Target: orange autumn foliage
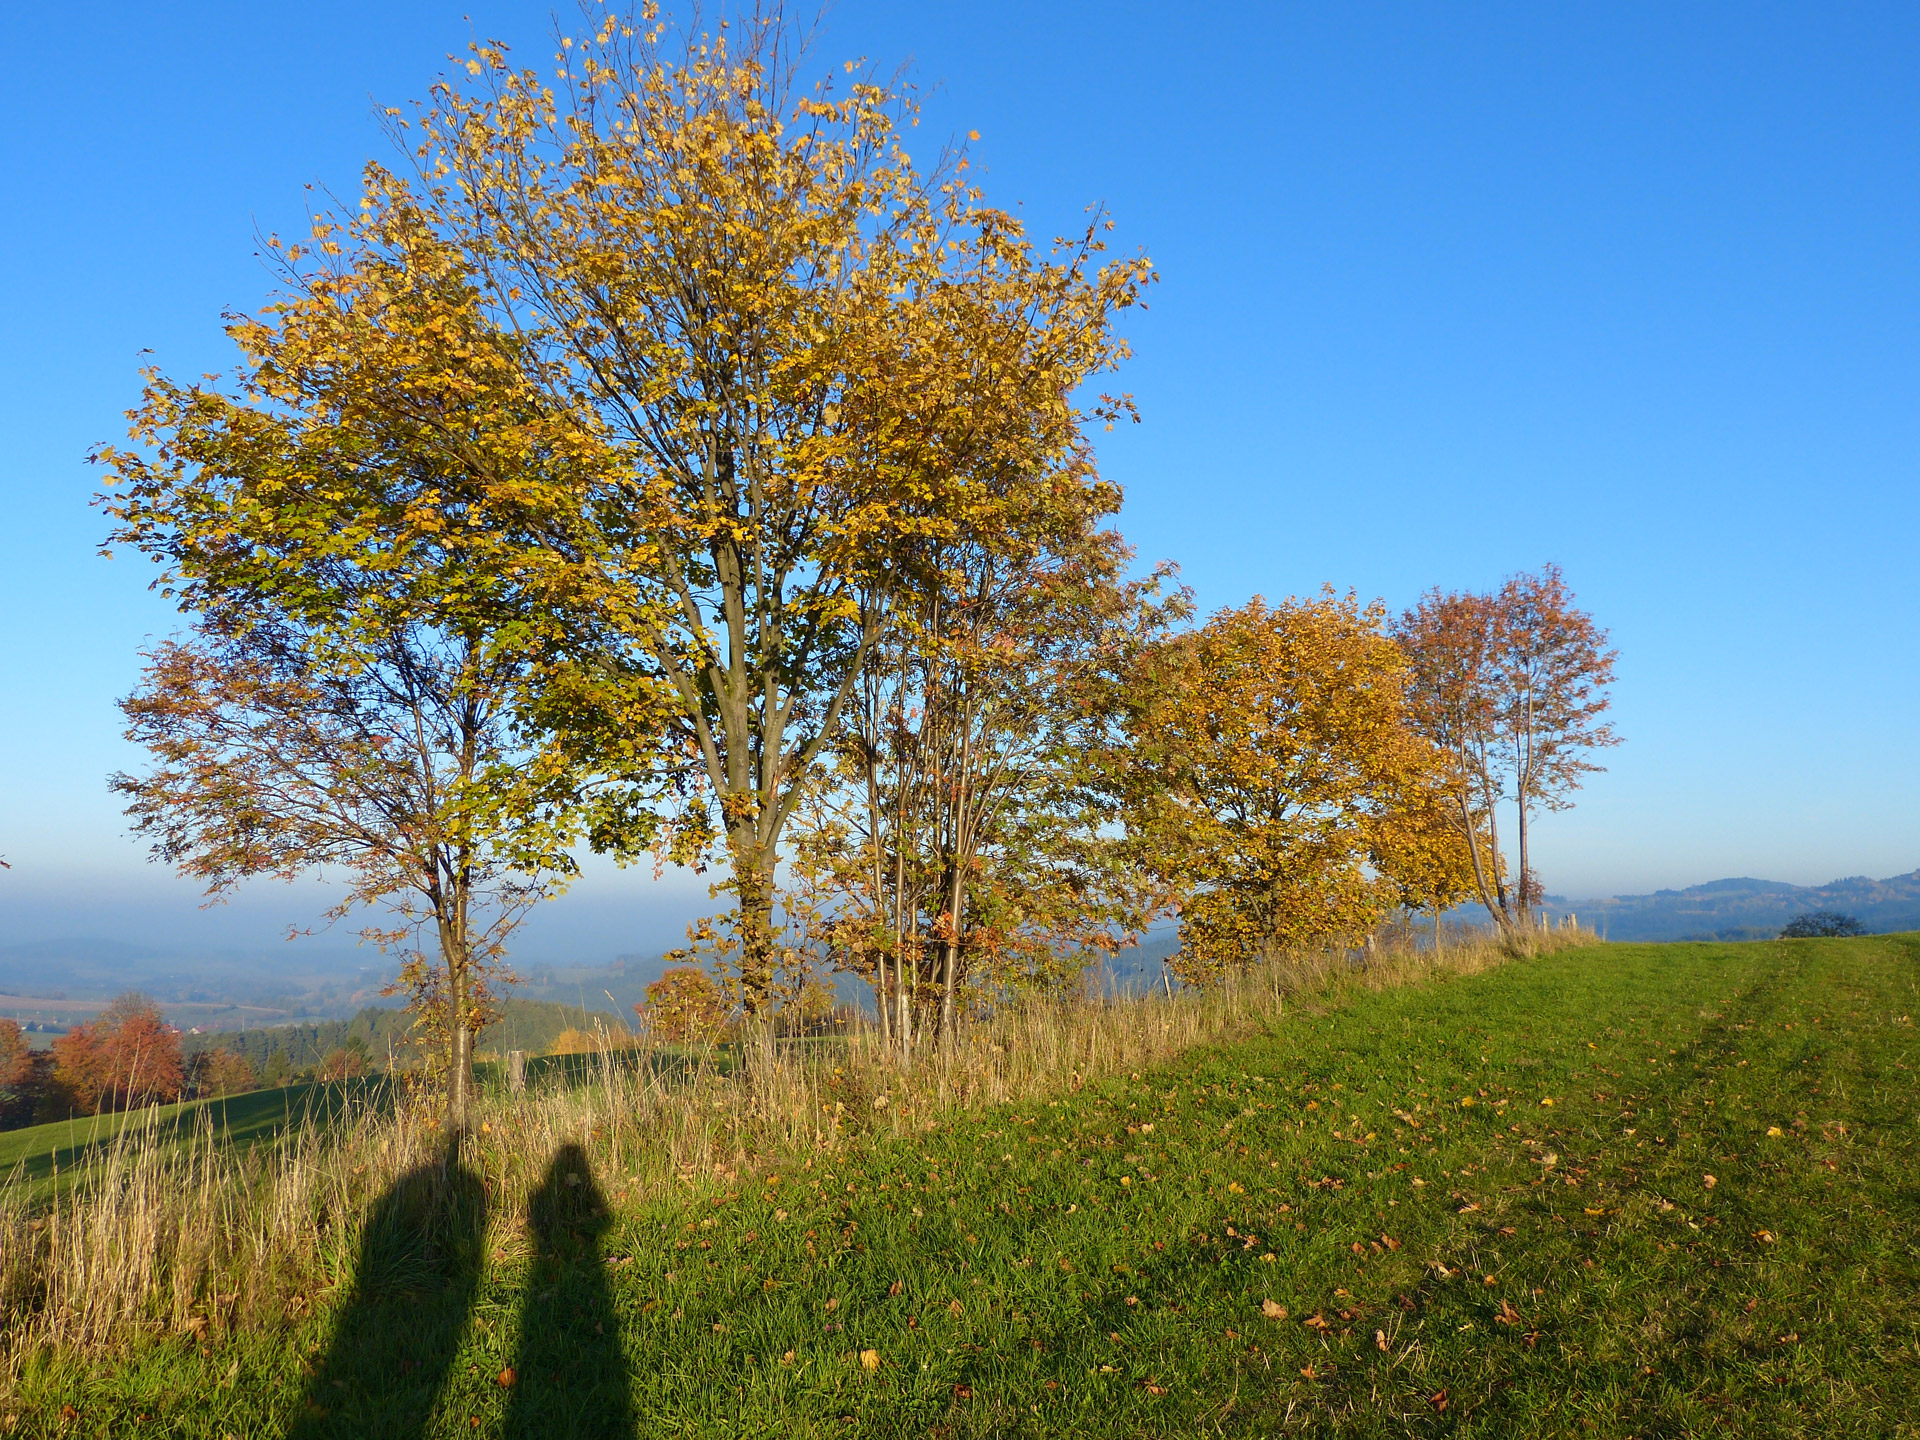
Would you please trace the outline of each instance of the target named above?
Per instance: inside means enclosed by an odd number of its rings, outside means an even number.
[[[179,1099],[184,1089],[185,1069],[177,1029],[165,1023],[157,1007],[142,996],[130,995],[119,998],[93,1022],[76,1026],[53,1042],[54,1082],[74,1113],[90,1114]]]

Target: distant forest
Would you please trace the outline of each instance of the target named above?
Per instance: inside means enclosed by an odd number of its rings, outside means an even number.
[[[211,1050],[228,1050],[245,1056],[263,1076],[271,1072],[309,1070],[340,1049],[360,1050],[371,1068],[386,1070],[390,1056],[402,1053],[408,1043],[410,1016],[402,1009],[368,1007],[349,1019],[182,1035],[182,1051],[188,1056]],[[480,1054],[502,1054],[515,1048],[542,1054],[569,1028],[592,1033],[597,1024],[613,1031],[630,1028],[626,1019],[607,1012],[552,1002],[509,998],[502,1003],[502,1020],[479,1035]]]

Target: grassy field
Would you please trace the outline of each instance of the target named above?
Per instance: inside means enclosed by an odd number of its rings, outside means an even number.
[[[350,1269],[284,1326],[156,1338],[110,1357],[16,1356],[0,1434],[188,1436],[1015,1435],[1903,1436],[1920,1433],[1920,1044],[1920,939],[1590,948],[1321,1006],[1293,1002],[1256,1038],[1070,1093],[739,1174],[731,1186],[691,1182],[678,1202],[628,1203],[627,1176],[593,1172],[583,1150],[557,1152],[522,1234],[484,1230],[487,1185],[457,1167],[411,1175],[378,1204]]]
[[[224,1141],[241,1146],[277,1136],[296,1123],[327,1123],[345,1108],[357,1112],[386,1102],[385,1084],[377,1079],[305,1084],[255,1091],[229,1097],[152,1107],[138,1111],[85,1117],[0,1132],[0,1179],[18,1175],[36,1194],[45,1192],[46,1183],[112,1148],[128,1125],[165,1142],[185,1133],[204,1118]]]

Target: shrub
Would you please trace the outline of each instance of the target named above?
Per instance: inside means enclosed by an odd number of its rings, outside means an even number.
[[[599,1047],[592,1035],[576,1027],[568,1027],[560,1032],[551,1043],[548,1053],[554,1055],[579,1055],[595,1053]]]
[[[1800,915],[1789,922],[1780,933],[1780,938],[1821,938],[1862,936],[1868,932],[1857,918],[1831,910],[1817,910]]]
[[[365,1050],[341,1046],[328,1054],[317,1069],[316,1078],[323,1081],[340,1080],[359,1076],[364,1073],[366,1066]]]
[[[258,1088],[259,1084],[252,1063],[243,1055],[227,1049],[214,1049],[195,1056],[193,1063],[193,1088],[196,1095],[206,1097],[233,1095]]]
[[[671,1043],[705,1044],[718,1039],[725,1025],[725,1006],[719,990],[708,973],[696,966],[674,966],[646,988],[646,1001],[634,1007],[643,1025],[649,1027],[654,1039]]]

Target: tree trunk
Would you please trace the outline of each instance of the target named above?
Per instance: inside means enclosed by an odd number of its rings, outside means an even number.
[[[1519,862],[1519,876],[1517,897],[1524,927],[1530,930],[1534,927],[1534,913],[1529,881],[1529,818],[1528,807],[1524,793],[1517,805],[1517,843]]]
[[[457,1135],[466,1131],[470,1119],[472,1038],[470,1031],[470,976],[466,956],[449,950],[445,952],[448,977],[449,1072],[447,1082],[447,1103],[446,1130]]]
[[[957,966],[958,962],[963,894],[961,867],[956,863],[952,868],[951,880],[947,890],[949,934],[945,942],[940,1017],[940,1035],[942,1043],[950,1046],[955,1039],[956,1023]]]
[[[770,853],[760,845],[752,821],[736,826],[732,858],[736,896],[737,938],[740,946],[739,971],[742,1003],[750,1022],[770,1018],[773,979],[777,952],[773,924],[773,868]]]
[[[913,1018],[912,1007],[919,962],[904,949],[896,959],[896,1038],[900,1060],[904,1064],[910,1063],[913,1039]]]

